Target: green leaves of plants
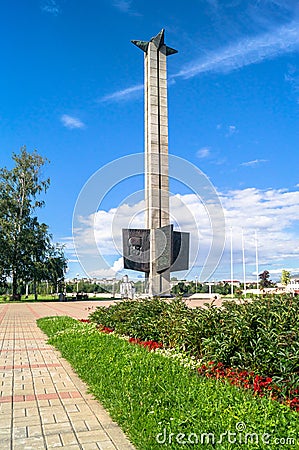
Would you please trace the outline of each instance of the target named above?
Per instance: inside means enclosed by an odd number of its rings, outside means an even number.
[[[299,299],[288,296],[270,296],[261,298],[242,304],[237,304],[233,302],[227,302],[220,308],[213,307],[189,309],[182,300],[177,299],[166,302],[158,298],[125,302],[105,308],[99,308],[89,316],[95,323],[114,328],[116,333],[127,335],[144,340],[152,340],[163,342],[164,346],[175,347],[182,349],[202,360],[221,362],[227,367],[234,367],[255,372],[263,376],[270,376],[289,388],[299,386]]]

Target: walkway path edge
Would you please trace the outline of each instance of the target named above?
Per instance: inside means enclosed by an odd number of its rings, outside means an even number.
[[[47,338],[36,324],[36,319],[40,317],[66,315],[78,318],[86,318],[91,310],[103,302],[97,301],[68,303],[48,302],[31,304],[25,303],[4,304],[0,306],[0,432],[1,450],[39,450],[57,448],[72,450],[135,450],[133,446],[120,428],[111,418],[109,414],[93,396],[87,393],[87,386],[77,375],[68,363],[55,348],[46,343]]]

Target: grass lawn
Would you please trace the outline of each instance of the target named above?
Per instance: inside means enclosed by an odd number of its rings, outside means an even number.
[[[239,389],[224,382],[199,376],[196,372],[182,366],[176,361],[133,344],[112,334],[99,333],[93,324],[82,323],[67,317],[55,317],[38,319],[38,325],[50,337],[49,343],[55,346],[70,363],[78,374],[88,385],[90,390],[109,412],[126,433],[137,449],[144,450],[194,448],[243,449],[263,449],[298,448],[299,415],[285,406],[266,398],[254,397],[251,392]]]
[[[30,295],[26,298],[24,294],[21,298],[21,300],[10,300],[10,295],[3,295],[1,296],[0,297],[0,303],[11,303],[30,302],[35,302],[34,295]],[[58,300],[58,295],[56,294],[52,294],[47,295],[42,294],[38,295],[38,302],[47,301],[54,301]]]
[[[32,303],[36,302],[48,302],[59,301],[58,294],[50,294],[48,295],[40,294],[37,301],[34,299],[34,295],[29,295],[27,299],[25,296],[21,296],[21,300],[10,300],[10,296],[8,295],[0,296],[0,304],[3,303],[19,303],[28,302]],[[111,300],[117,300],[119,299],[111,298],[106,299],[108,298],[95,297],[91,296],[88,300],[102,301]],[[76,301],[75,294],[68,294],[67,297],[69,300],[67,301]]]

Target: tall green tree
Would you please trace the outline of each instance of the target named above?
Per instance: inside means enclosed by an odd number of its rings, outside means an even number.
[[[39,282],[46,279],[46,265],[51,244],[51,237],[48,233],[48,226],[43,223],[39,223],[36,217],[35,217],[29,221],[28,226],[24,235],[26,239],[26,243],[24,246],[24,265],[23,280],[26,282],[32,281],[33,285],[33,291],[36,301],[37,299],[37,286]]]
[[[59,287],[64,281],[64,277],[67,267],[67,263],[66,259],[64,255],[63,246],[57,244],[50,246],[48,256],[44,267],[45,269],[44,280],[50,282],[54,289],[54,290],[58,291]]]
[[[48,232],[48,225],[39,222],[35,215],[37,210],[44,205],[44,201],[40,199],[40,195],[46,192],[51,180],[42,178],[42,169],[47,161],[35,151],[28,153],[26,147],[22,147],[19,154],[13,154],[14,167],[10,170],[4,168],[0,168],[0,244],[1,248],[0,257],[0,276],[4,281],[9,277],[12,282],[12,289],[13,299],[17,296],[20,290],[20,285],[25,282],[33,281],[34,287],[41,280],[46,278],[46,263],[51,251],[51,237]]]
[[[282,270],[281,279],[281,284],[285,285],[285,286],[290,282],[291,276],[290,271],[289,271],[285,269]]]
[[[259,285],[261,289],[265,288],[269,288],[274,286],[274,283],[270,279],[270,275],[269,271],[266,270],[259,274],[259,280],[260,278]]]

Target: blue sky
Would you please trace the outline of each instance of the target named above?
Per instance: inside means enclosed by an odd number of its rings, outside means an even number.
[[[168,58],[169,99],[169,152],[192,163],[202,171],[215,188],[222,205],[226,222],[227,245],[213,278],[230,279],[230,229],[233,233],[234,277],[242,280],[242,231],[244,238],[247,277],[255,279],[255,230],[257,234],[260,270],[268,269],[276,279],[282,268],[288,268],[294,273],[299,272],[299,179],[298,168],[299,56],[299,6],[296,0],[195,0],[187,2],[176,1],[110,0],[16,0],[2,4],[0,23],[2,69],[0,75],[0,166],[10,166],[11,154],[25,144],[28,150],[36,149],[51,161],[43,171],[51,178],[51,186],[46,197],[46,207],[39,214],[40,219],[48,223],[55,240],[66,243],[70,260],[68,277],[85,273],[76,259],[72,241],[72,216],[80,191],[96,171],[115,160],[143,151],[143,54],[129,42],[133,39],[148,40],[165,27],[167,44],[177,49],[179,53]],[[128,178],[124,174],[124,179],[107,193],[100,203],[95,203],[98,210],[81,217],[85,227],[78,233],[88,256],[88,232],[94,233],[100,253],[105,255],[108,266],[101,268],[96,259],[88,275],[113,276],[113,269],[122,269],[116,243],[120,238],[110,230],[116,210],[126,221],[133,210],[123,207],[129,195],[144,188],[142,175]],[[191,206],[199,229],[197,233],[200,257],[193,256],[191,273],[178,275],[192,277],[200,275],[209,244],[209,224],[203,208],[186,185],[172,180],[173,209],[179,196],[186,207]],[[185,232],[192,225],[178,212],[176,216]],[[130,199],[132,206],[142,205],[142,196]],[[142,226],[142,213],[137,222]],[[98,196],[96,186],[92,195]]]

